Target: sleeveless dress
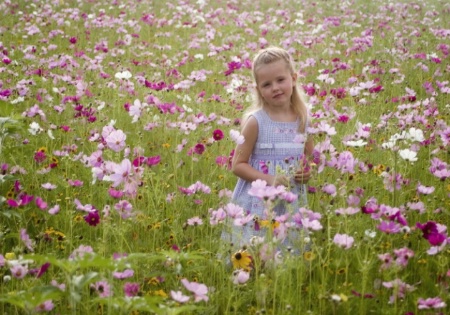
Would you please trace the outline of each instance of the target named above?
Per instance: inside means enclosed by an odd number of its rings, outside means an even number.
[[[304,154],[304,143],[293,142],[298,134],[298,130],[299,120],[292,122],[281,122],[273,121],[262,108],[251,115],[258,121],[258,137],[251,156],[249,162],[252,167],[260,171],[273,175],[281,169],[288,174],[293,175],[297,169],[299,164],[299,158]],[[232,201],[243,208],[246,213],[254,214],[255,217],[253,221],[244,226],[231,228],[232,235],[229,239],[233,245],[245,245],[250,243],[250,239],[254,236],[262,236],[266,235],[266,229],[259,229],[257,222],[267,218],[267,213],[264,201],[254,196],[249,195],[248,192],[252,185],[252,183],[239,178],[232,196]],[[305,184],[298,184],[291,180],[290,187],[290,191],[298,196],[297,202],[289,204],[284,201],[278,203],[273,209],[276,215],[281,215],[287,212],[294,213],[301,207],[306,205],[307,201]],[[289,239],[283,244],[290,243]]]

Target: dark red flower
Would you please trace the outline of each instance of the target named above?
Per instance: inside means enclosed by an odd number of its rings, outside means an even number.
[[[214,140],[218,141],[222,139],[223,139],[224,135],[223,131],[219,129],[217,129],[213,131],[213,136]]]
[[[205,146],[201,143],[199,143],[195,145],[194,150],[195,153],[200,155],[203,154],[204,150],[205,152]]]
[[[95,226],[99,224],[100,222],[100,218],[99,214],[97,210],[89,212],[86,216],[85,214],[84,219],[90,226]]]

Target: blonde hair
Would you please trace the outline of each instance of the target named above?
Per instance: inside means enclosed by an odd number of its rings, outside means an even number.
[[[281,48],[272,46],[259,51],[253,59],[252,70],[254,82],[257,83],[256,71],[262,66],[281,60],[285,61],[291,74],[295,73],[293,62],[292,58],[287,51]],[[308,112],[306,105],[305,95],[302,89],[296,83],[293,88],[293,92],[291,98],[291,105],[294,111],[298,115],[300,122],[298,131],[302,133],[306,132],[306,127]],[[252,105],[244,112],[243,119],[244,123],[254,112],[264,107],[265,102],[261,94],[258,89],[255,89],[255,98]]]

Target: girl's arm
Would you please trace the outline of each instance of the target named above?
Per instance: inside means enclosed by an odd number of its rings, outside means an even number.
[[[245,123],[241,133],[245,139],[244,143],[236,146],[232,162],[232,173],[246,181],[252,182],[258,179],[266,181],[270,185],[288,184],[288,181],[278,176],[276,177],[272,175],[263,173],[254,168],[249,164],[249,160],[258,137],[258,122],[254,117],[250,116]]]
[[[314,143],[313,139],[311,135],[309,135],[306,141],[304,150],[305,160],[307,164],[306,166],[301,165],[299,169],[297,171],[294,176],[294,180],[298,183],[303,184],[309,181],[309,180],[312,176],[312,171],[310,163],[312,156],[314,148]]]

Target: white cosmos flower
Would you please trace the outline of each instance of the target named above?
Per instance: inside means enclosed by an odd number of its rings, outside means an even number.
[[[412,140],[413,141],[421,142],[425,140],[423,132],[421,129],[418,129],[411,127],[408,132],[408,139]]]
[[[360,139],[356,141],[350,141],[352,140],[346,141],[344,141],[344,143],[346,146],[355,147],[361,147],[366,145],[367,143],[368,142],[361,140],[363,139]]]
[[[411,151],[413,150],[405,149],[403,150],[399,150],[399,153],[401,157],[405,160],[409,161],[414,162],[418,160],[417,156],[417,152]]]
[[[37,122],[33,122],[28,126],[31,127],[27,130],[33,135],[37,135],[35,134],[42,132],[43,130]]]
[[[115,78],[120,79],[130,79],[132,76],[131,71],[130,73],[127,69],[126,71],[116,73],[115,76]]]

